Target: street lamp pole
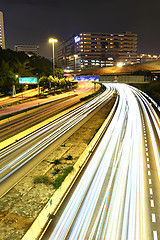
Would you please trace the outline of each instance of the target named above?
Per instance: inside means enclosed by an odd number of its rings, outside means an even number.
[[[75,66],[74,67],[76,71],[76,60],[78,57],[78,55],[76,54],[74,56],[75,62]]]
[[[52,38],[51,39],[50,37],[49,42],[52,43],[53,49],[53,79],[55,76],[55,66],[54,53],[54,43],[55,43],[59,40]]]
[[[75,54],[74,57],[75,62],[74,63],[74,70],[76,73],[76,60],[78,57],[79,56]]]

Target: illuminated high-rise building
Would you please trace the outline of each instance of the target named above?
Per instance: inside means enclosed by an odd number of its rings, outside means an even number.
[[[0,11],[0,47],[3,49],[5,49],[5,43],[4,28],[3,13],[3,12]]]
[[[59,66],[65,69],[78,70],[82,70],[86,68],[99,67],[113,66],[120,62],[123,64],[129,64],[137,62],[137,43],[138,35],[130,32],[118,33],[95,33],[82,33],[74,35],[62,43],[60,44],[58,52],[58,60]]]

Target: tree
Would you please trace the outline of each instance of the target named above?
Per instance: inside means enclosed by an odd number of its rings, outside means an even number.
[[[64,73],[62,69],[60,68],[55,68],[55,76],[59,78],[57,79],[60,79],[64,77]]]
[[[8,95],[9,92],[12,92],[13,84],[17,83],[16,82],[16,79],[13,73],[11,72],[10,71],[7,75],[4,71],[3,73],[0,73],[0,92],[3,94]]]
[[[29,66],[29,61],[22,62],[21,63],[18,59],[17,62],[14,63],[14,70],[16,73],[17,74],[22,77],[25,77],[32,76],[32,73],[31,72],[33,68],[31,68],[30,64]]]
[[[49,82],[48,77],[44,76],[42,76],[39,80],[39,86],[42,87],[44,93],[45,89],[49,88]]]

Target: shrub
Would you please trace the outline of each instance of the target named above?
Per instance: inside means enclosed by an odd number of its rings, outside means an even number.
[[[52,183],[55,188],[58,189],[63,181],[69,173],[73,170],[73,166],[71,166],[67,167],[64,171],[63,174],[62,174],[55,179]]]
[[[99,84],[101,85],[100,89],[93,93],[85,97],[80,99],[82,101],[84,101],[94,97],[101,93],[105,91],[106,87],[100,83]]]
[[[58,165],[60,163],[59,159],[57,159],[52,162],[50,163],[53,164]]]
[[[70,155],[69,155],[64,159],[68,160],[72,160],[74,158]]]
[[[40,176],[36,176],[34,179],[34,183],[49,183],[49,177],[46,175],[38,175]]]
[[[53,174],[54,175],[59,174],[57,173],[61,170],[59,168],[55,168]]]
[[[61,147],[65,147],[65,144],[62,144]]]

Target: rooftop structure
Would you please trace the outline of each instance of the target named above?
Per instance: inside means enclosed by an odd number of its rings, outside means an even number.
[[[39,54],[39,46],[35,45],[16,45],[15,47],[15,51],[19,52],[23,52],[22,51],[26,53],[27,55],[32,56],[34,54],[38,56]]]

